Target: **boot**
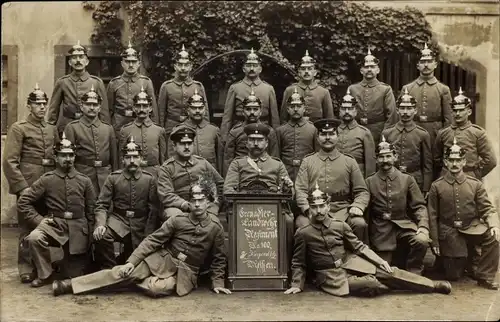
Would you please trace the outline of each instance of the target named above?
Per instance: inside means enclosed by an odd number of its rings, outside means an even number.
[[[20,277],[21,283],[25,284],[30,283],[35,279],[35,274],[31,273],[27,273],[25,274],[21,274]]]
[[[498,290],[500,287],[499,283],[495,282],[496,281],[491,281],[482,279],[478,279],[478,285],[487,289],[494,290]]]
[[[72,294],[73,292],[72,286],[71,279],[67,279],[63,280],[55,280],[52,284],[53,296],[57,296],[65,294]]]
[[[439,293],[446,294],[450,294],[452,290],[452,288],[451,284],[447,281],[434,281],[434,292]]]
[[[53,279],[53,275],[50,275],[49,277],[45,279],[35,278],[31,283],[31,287],[37,288],[42,286],[47,285],[51,283]]]

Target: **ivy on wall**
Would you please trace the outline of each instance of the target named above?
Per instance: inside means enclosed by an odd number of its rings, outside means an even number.
[[[91,38],[93,43],[105,46],[109,52],[121,51],[127,40],[121,37],[125,19],[128,20],[134,45],[141,48],[145,68],[157,87],[173,75],[172,60],[183,44],[190,53],[195,68],[208,59],[222,53],[238,49],[254,49],[274,56],[279,61],[263,60],[263,78],[275,86],[285,87],[295,79],[283,66],[295,69],[306,49],[316,59],[320,82],[331,91],[334,101],[336,96],[343,95],[347,85],[360,78],[359,65],[369,46],[378,58],[397,57],[402,53],[418,53],[424,42],[428,42],[431,49],[438,53],[437,43],[431,41],[431,29],[422,12],[409,7],[404,9],[384,8],[373,8],[364,3],[355,2],[311,1],[250,1],[244,2],[222,1],[163,1],[159,2],[137,1],[102,1],[94,7],[87,10],[94,10],[95,30]],[[241,68],[245,54],[225,56],[216,62],[207,65],[196,78],[204,81],[209,90],[221,89],[243,76]]]

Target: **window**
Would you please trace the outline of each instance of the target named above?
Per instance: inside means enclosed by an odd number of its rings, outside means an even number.
[[[17,100],[18,93],[17,84],[17,46],[7,45],[2,46],[1,77],[2,82],[1,103],[1,134],[3,135],[7,134],[10,125],[17,120],[17,111],[18,107]]]
[[[6,55],[2,55],[2,63],[1,61],[2,67],[1,75],[2,83],[1,108],[1,134],[6,134],[8,125],[7,126],[8,108],[8,76],[7,69],[8,59]]]

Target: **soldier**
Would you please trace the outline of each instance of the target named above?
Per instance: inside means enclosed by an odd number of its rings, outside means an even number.
[[[119,137],[119,146],[125,145],[130,136],[134,137],[141,148],[142,152],[141,168],[147,172],[157,177],[160,165],[166,160],[167,138],[165,129],[158,125],[154,124],[149,116],[152,109],[152,97],[147,94],[142,87],[140,92],[134,96],[134,112],[136,116],[134,121],[122,127]]]
[[[280,152],[280,158],[285,165],[288,173],[291,179],[295,180],[302,159],[307,155],[314,152],[317,148],[316,137],[316,129],[312,123],[304,117],[305,109],[305,100],[295,87],[294,93],[288,97],[286,107],[288,110],[289,120],[284,124],[279,127],[276,131],[278,142],[278,149]]]
[[[465,152],[466,163],[463,170],[466,174],[474,177],[480,180],[484,177],[496,167],[497,162],[492,145],[486,134],[485,130],[479,126],[470,122],[468,118],[471,113],[471,100],[465,96],[460,88],[458,96],[454,97],[452,102],[453,116],[454,120],[453,124],[439,131],[435,143],[435,164],[437,173],[443,174],[442,170],[444,150],[451,146],[455,137]]]
[[[369,202],[370,197],[362,174],[357,163],[353,157],[340,153],[336,147],[338,139],[337,128],[342,121],[335,119],[322,119],[313,123],[318,130],[317,140],[321,148],[319,152],[306,156],[301,163],[295,183],[297,205],[303,213],[296,218],[296,226],[301,227],[309,224],[309,210],[308,196],[317,184],[329,194],[330,200],[331,217],[341,221],[346,221],[358,237],[363,240],[367,240],[366,231],[367,225],[363,217],[363,213]]]
[[[195,89],[195,93],[188,101],[187,113],[189,118],[181,124],[188,126],[194,129],[196,133],[194,145],[194,154],[202,157],[211,163],[213,167],[220,171],[222,167],[223,148],[221,144],[220,131],[218,127],[204,119],[206,108],[206,103],[204,100],[203,96],[199,95],[197,89]],[[171,156],[175,155],[173,143],[169,141],[168,148],[168,155]]]
[[[400,171],[394,167],[397,156],[394,146],[386,141],[382,134],[382,140],[377,147],[377,160],[379,168],[378,172],[368,177],[366,181],[371,197],[368,209],[371,247],[376,251],[379,256],[391,264],[421,276],[423,269],[423,262],[429,243],[429,219],[424,198],[413,177]]]
[[[108,176],[96,204],[95,215],[96,225],[93,235],[95,242],[95,254],[101,269],[111,268],[118,263],[115,257],[113,243],[117,241],[124,243],[126,251],[123,255],[128,257],[144,238],[153,231],[154,219],[158,201],[157,194],[157,184],[153,175],[141,169],[141,148],[134,141],[132,136],[123,148],[123,154],[122,161],[125,169],[115,171]],[[108,211],[113,204],[112,212]]]
[[[430,221],[430,234],[434,253],[442,258],[446,278],[450,280],[457,280],[463,276],[469,249],[479,245],[481,251],[475,276],[479,285],[489,289],[499,290],[499,284],[494,280],[498,269],[499,257],[500,226],[498,215],[487,194],[481,181],[464,173],[463,169],[466,163],[465,150],[456,144],[455,139],[453,145],[444,152],[444,163],[448,170],[444,175],[432,183],[428,199],[428,209]]]
[[[261,61],[259,57],[252,49],[247,56],[243,68],[245,76],[241,81],[232,84],[229,89],[227,94],[222,122],[221,129],[221,136],[225,144],[229,132],[237,123],[244,122],[244,102],[253,90],[255,96],[259,98],[262,111],[259,117],[260,121],[271,126],[273,128],[277,128],[280,123],[275,92],[273,86],[260,79],[260,74],[262,71]]]
[[[86,48],[80,45],[79,40],[77,44],[69,50],[69,64],[72,69],[71,73],[60,78],[55,83],[48,111],[47,122],[57,126],[59,134],[61,133],[67,124],[72,120],[77,120],[82,116],[81,107],[81,98],[85,93],[89,92],[92,86],[94,87],[103,100],[99,114],[100,120],[109,123],[110,119],[105,87],[103,81],[96,76],[90,74],[85,70],[89,62]]]
[[[102,102],[102,98],[95,92],[92,86],[90,91],[82,96],[81,101],[82,102],[81,111],[83,115],[80,119],[72,121],[66,125],[64,132],[69,140],[74,143],[76,147],[75,154],[75,167],[77,171],[89,177],[92,181],[96,195],[98,195],[103,184],[109,174],[114,170],[118,169],[118,161],[117,142],[114,131],[112,126],[99,119],[98,114],[100,110]]]
[[[397,112],[400,119],[398,123],[384,130],[382,134],[388,141],[394,143],[398,157],[397,161],[399,170],[409,174],[414,177],[422,193],[426,196],[432,183],[433,165],[432,152],[429,133],[422,127],[416,125],[413,119],[416,113],[416,101],[408,92],[405,87],[403,95],[398,98],[397,107]]]
[[[451,96],[449,87],[438,81],[434,75],[437,63],[431,50],[425,44],[424,48],[421,52],[421,56],[417,66],[420,74],[418,78],[412,82],[403,86],[403,88],[407,88],[410,95],[416,99],[417,114],[416,119],[417,125],[421,126],[428,131],[431,139],[431,146],[433,146],[439,129],[448,126],[452,122],[451,109]]]
[[[347,154],[355,158],[362,173],[365,178],[376,172],[375,149],[375,145],[372,134],[366,127],[359,125],[355,119],[357,114],[356,106],[357,102],[355,98],[351,96],[349,90],[348,90],[342,101],[339,111],[339,115],[342,122],[338,128],[338,134],[339,138],[337,147],[340,152]]]
[[[377,255],[366,245],[359,240],[346,223],[330,218],[329,213],[329,197],[317,188],[308,196],[310,208],[311,218],[310,224],[298,229],[295,234],[294,241],[294,253],[292,261],[292,279],[291,286],[284,294],[294,294],[303,291],[306,275],[307,266],[309,262],[316,274],[316,283],[319,288],[327,293],[337,296],[344,296],[350,294],[361,296],[374,296],[394,290],[406,290],[421,293],[429,293],[433,292],[447,294],[451,293],[451,284],[446,281],[433,281],[427,278],[390,266],[388,262]],[[346,251],[346,248],[353,250],[355,254]]]
[[[159,116],[160,125],[165,128],[167,137],[175,126],[183,122],[188,118],[186,109],[188,100],[194,94],[195,88],[203,98],[206,103],[207,101],[204,87],[201,82],[193,80],[190,75],[192,68],[192,62],[188,53],[183,45],[181,50],[176,57],[174,65],[175,73],[174,78],[166,81],[161,85],[158,102]],[[208,121],[210,121],[207,105],[204,118]]]
[[[196,132],[190,127],[184,125],[182,126],[177,126],[171,134],[170,139],[174,145],[174,150],[175,154],[162,164],[159,170],[158,187],[158,195],[161,203],[165,209],[160,218],[164,221],[173,216],[179,215],[183,212],[190,212],[194,206],[189,202],[189,193],[191,186],[201,178],[209,178],[216,183],[219,190],[222,186],[224,180],[213,166],[205,159],[199,156],[193,154]],[[219,210],[219,201],[215,193],[207,210],[210,214],[217,215]]]
[[[297,87],[300,88],[299,93],[304,98],[305,104],[305,111],[304,115],[312,122],[322,118],[334,118],[333,105],[329,91],[325,88],[319,85],[315,79],[317,72],[315,65],[315,61],[306,50],[305,56],[303,56],[298,70],[299,82],[291,85],[286,88],[283,95],[281,110],[281,122],[284,123],[288,120],[290,115],[287,106],[289,99]]]
[[[139,59],[139,54],[132,46],[129,41],[128,47],[122,54],[122,60],[121,64],[124,70],[123,74],[112,79],[108,84],[107,91],[108,104],[110,111],[111,121],[117,136],[120,132],[120,129],[126,124],[134,121],[133,101],[133,97],[140,92],[140,90],[143,86],[148,94],[152,99],[152,119],[155,123],[159,124],[158,108],[156,100],[152,81],[147,77],[138,73],[141,63]]]
[[[125,264],[69,280],[55,281],[52,286],[54,296],[71,293],[80,294],[116,287],[121,287],[134,284],[147,295],[153,297],[166,296],[175,292],[180,296],[186,295],[198,286],[196,282],[200,267],[208,256],[211,256],[212,289],[217,295],[221,292],[227,294],[232,293],[224,287],[224,282],[226,259],[224,248],[224,231],[222,226],[215,216],[207,212],[209,191],[213,188],[206,185],[195,184],[189,191],[190,201],[193,207],[190,213],[184,213],[169,219],[157,230],[145,238],[134,251]]]
[[[224,147],[224,154],[223,175],[225,176],[228,168],[232,160],[238,157],[245,156],[247,153],[246,143],[247,137],[243,128],[248,124],[255,123],[261,123],[260,117],[262,112],[262,103],[252,89],[249,96],[243,101],[243,113],[245,120],[243,123],[239,123],[234,126],[229,133]],[[268,138],[269,142],[267,151],[272,156],[279,157],[279,149],[275,130],[269,125],[265,124],[269,129],[270,132]]]
[[[27,107],[30,113],[26,119],[13,123],[6,138],[3,156],[3,170],[9,186],[9,193],[15,194],[18,200],[23,191],[32,185],[34,181],[45,173],[54,169],[55,164],[52,151],[54,144],[58,139],[56,127],[43,121],[47,111],[48,96],[36,84],[33,92],[29,94],[27,101]],[[18,272],[22,283],[30,283],[35,279],[36,271],[30,255],[28,246],[24,240],[32,229],[23,219],[23,213],[17,212],[19,231],[18,256]],[[34,206],[40,214],[46,214],[43,201]]]
[[[62,268],[67,276],[74,277],[82,275],[87,265],[87,253],[90,243],[89,230],[93,228],[94,218],[94,209],[96,198],[91,180],[86,176],[76,171],[73,165],[75,157],[75,147],[65,136],[63,131],[62,140],[54,146],[56,166],[56,170],[46,173],[33,183],[33,185],[22,194],[18,201],[18,211],[24,214],[24,222],[33,229],[26,239],[32,257],[36,267],[38,277],[31,282],[31,287],[39,287],[50,283],[53,276],[49,246],[63,247],[64,255]],[[44,202],[47,209],[48,216],[39,213],[33,205],[40,200]]]
[[[397,122],[395,99],[392,89],[389,85],[379,81],[376,77],[380,71],[378,64],[379,60],[371,54],[370,48],[368,53],[364,58],[364,62],[360,70],[363,77],[362,81],[348,87],[349,92],[357,99],[358,105],[358,109],[357,122],[366,127],[371,131],[374,142],[379,142],[381,133],[383,129]]]

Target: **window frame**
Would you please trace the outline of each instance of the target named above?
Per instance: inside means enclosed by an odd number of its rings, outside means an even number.
[[[2,45],[1,52],[2,50],[2,56],[7,56],[7,73],[8,77],[7,84],[7,119],[6,128],[4,132],[2,128],[1,135],[6,135],[10,127],[13,123],[17,121],[18,113],[18,45]],[[2,91],[3,89],[3,83],[2,85]]]

